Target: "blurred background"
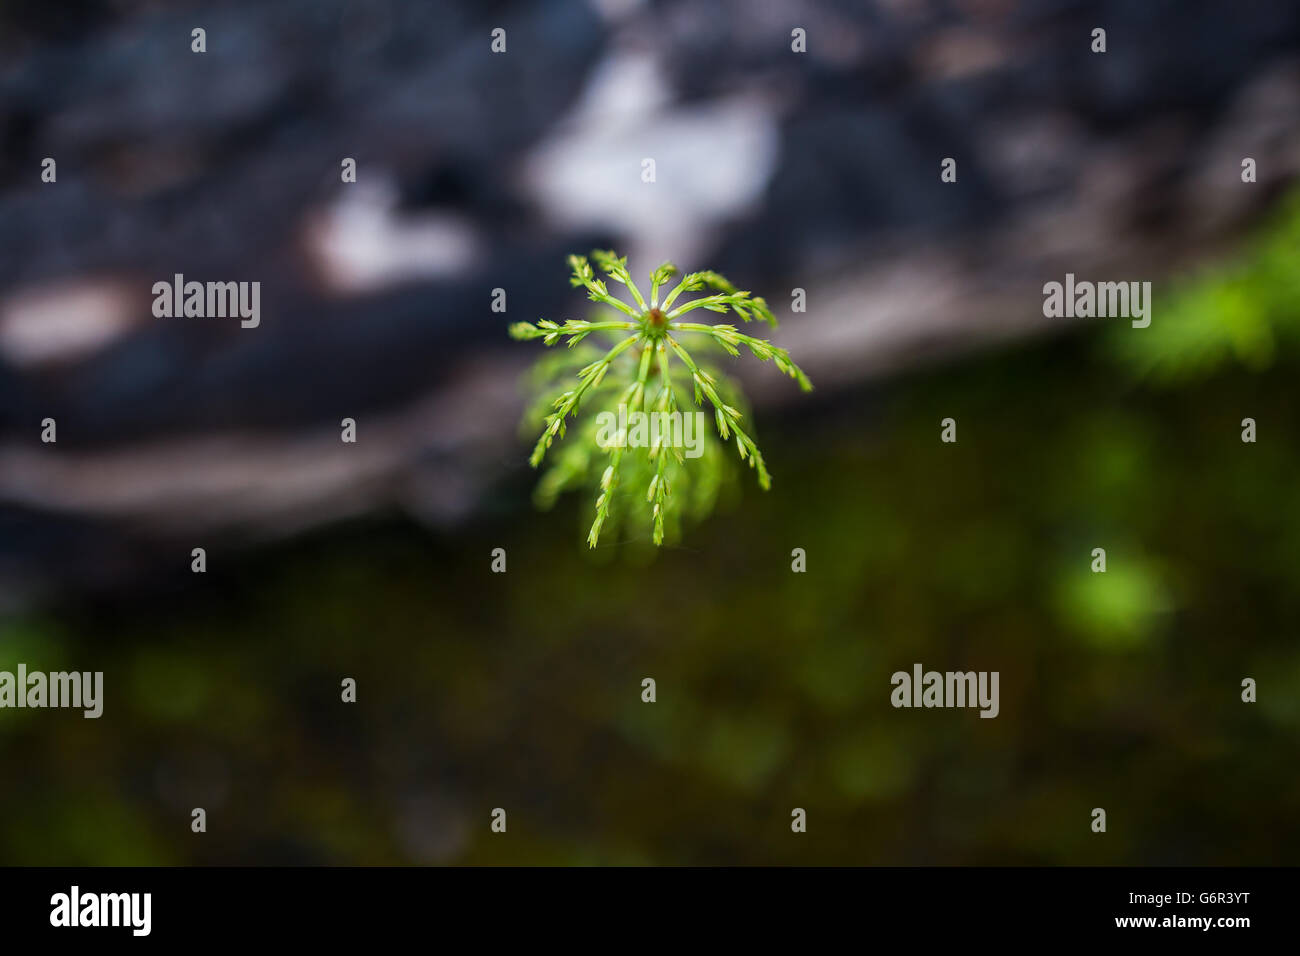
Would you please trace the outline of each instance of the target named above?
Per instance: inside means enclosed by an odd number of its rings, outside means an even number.
[[[104,712],[0,710],[0,864],[602,864],[1293,863],[1297,858],[1300,572],[1300,271],[1300,8],[1290,0],[877,0],[551,0],[540,2],[1,0],[0,52],[0,669],[104,671]],[[657,556],[633,541],[586,552],[587,495],[535,512],[519,379],[542,348],[506,339],[508,321],[584,316],[563,258],[596,246],[618,248],[640,275],[661,259],[719,271],[771,301],[783,323],[774,334],[819,386],[805,397],[765,364],[738,362],[775,484],[764,495],[747,472],[718,512]],[[912,666],[1001,671],[1001,714],[891,708],[889,675]],[[1041,285],[1065,276],[1154,282],[1153,324],[1043,318]],[[180,272],[190,279],[262,282],[261,321],[153,318],[151,286]],[[489,833],[492,808],[509,811],[508,837]],[[808,834],[790,834],[791,807],[808,810]],[[943,417],[958,420],[958,444],[939,443]],[[358,444],[339,442],[341,418],[356,418]],[[942,158],[958,160],[958,183],[939,183]],[[1108,573],[1090,574],[1092,548],[1107,548]],[[208,572],[190,573],[191,548],[207,548]],[[208,833],[190,833],[192,807],[207,809]],[[1240,702],[1242,678],[1258,680],[1259,703]],[[1108,810],[1106,835],[1090,832],[1092,807]],[[340,703],[342,678],[358,681],[358,703]],[[791,289],[806,289],[808,312],[790,314]],[[807,549],[808,573],[790,573],[794,547]],[[356,158],[357,183],[340,183],[342,158]],[[508,573],[489,572],[496,547],[508,550]],[[658,702],[641,703],[642,678],[657,680]],[[1240,441],[1244,417],[1257,419],[1258,443]],[[207,53],[190,52],[192,28],[206,29]],[[40,442],[44,418],[57,420],[57,445]],[[1093,28],[1107,29],[1107,53],[1091,53]],[[642,158],[656,159],[657,182],[641,183]],[[1242,158],[1257,161],[1258,182],[1241,182]],[[43,158],[57,160],[57,183],[40,181]]]

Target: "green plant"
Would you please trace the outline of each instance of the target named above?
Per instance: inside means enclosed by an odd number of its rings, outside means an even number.
[[[1226,261],[1203,269],[1176,285],[1158,320],[1140,334],[1117,334],[1118,328],[1103,339],[1103,349],[1128,370],[1132,377],[1159,386],[1178,386],[1200,381],[1235,363],[1256,372],[1270,367],[1281,353],[1295,350],[1300,343],[1300,320],[1296,304],[1300,299],[1300,271],[1296,267],[1296,251],[1300,246],[1300,191],[1293,192],[1251,237],[1244,252]]]
[[[577,441],[568,442],[552,456],[552,463],[539,482],[536,498],[541,506],[549,506],[561,492],[589,481],[607,453],[608,460],[600,474],[596,513],[586,541],[594,549],[605,526],[618,518],[612,502],[623,481],[645,489],[643,502],[638,495],[630,504],[648,510],[655,545],[678,534],[678,510],[695,519],[709,512],[727,475],[721,443],[734,439],[739,457],[755,469],[760,486],[767,491],[771,481],[763,456],[745,426],[745,398],[737,385],[677,340],[687,335],[698,336],[700,354],[711,348],[738,357],[742,346],[796,380],[803,391],[812,390],[811,382],[785,351],[769,341],[742,333],[733,325],[686,321],[682,317],[696,309],[738,314],[746,323],[756,318],[776,327],[776,319],[764,300],[736,287],[712,270],[686,274],[660,301],[660,291],[679,271],[667,262],[651,272],[648,302],[627,271],[626,258],[609,251],[595,251],[591,256],[608,278],[625,286],[635,305],[612,295],[585,256],[570,256],[572,285],[586,288],[589,299],[622,314],[588,320],[521,322],[510,325],[510,336],[522,340],[541,339],[547,347],[565,339],[573,354],[559,353],[537,363],[532,381],[540,396],[528,418],[543,427],[529,461],[538,468],[557,437],[565,438],[567,417],[577,418],[582,402],[614,397],[610,410],[671,415],[679,412],[678,389],[691,387],[696,405],[711,404],[717,435],[705,430],[695,475],[689,474],[684,449],[658,432],[642,447],[628,446],[626,427],[611,441],[601,441],[598,422],[589,416]],[[596,349],[583,341],[594,335],[611,339],[607,349]],[[678,303],[681,295],[704,290],[710,293]],[[680,510],[673,506],[684,485]],[[657,392],[647,400],[657,378]]]

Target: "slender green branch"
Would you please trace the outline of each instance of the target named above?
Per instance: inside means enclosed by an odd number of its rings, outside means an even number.
[[[737,346],[742,344],[748,347],[754,356],[763,361],[773,360],[780,371],[795,380],[803,391],[811,391],[813,387],[809,378],[790,358],[787,350],[776,346],[770,342],[738,331],[734,326],[687,322],[672,322],[669,329],[708,334],[732,356],[740,355]]]
[[[670,336],[666,340],[691,371],[695,385],[695,401],[702,404],[701,396],[706,397],[714,408],[715,420],[719,435],[723,441],[728,441],[734,432],[740,458],[756,468],[760,485],[764,490],[770,489],[770,477],[763,458],[756,444],[740,425],[741,413],[721,399],[716,390],[716,380],[707,372],[699,368],[686,350]]]
[[[659,304],[659,288],[679,272],[677,268],[672,262],[665,262],[651,273],[651,295],[650,304],[651,308],[657,308]]]
[[[518,340],[529,340],[541,337],[544,345],[551,346],[562,336],[570,336],[567,345],[572,348],[593,331],[606,330],[631,330],[637,328],[637,324],[626,320],[591,322],[583,320],[566,320],[562,325],[549,320],[540,320],[536,325],[526,322],[513,323],[508,329],[510,336]]]
[[[603,271],[612,279],[625,285],[640,309],[644,312],[647,308],[645,300],[632,278],[626,265],[627,257],[619,257],[612,251],[595,250],[592,256]]]
[[[713,311],[726,313],[730,308],[730,296],[723,294],[719,294],[691,300],[671,310],[667,315],[669,319],[674,319],[697,308],[705,308]]]
[[[588,291],[588,296],[591,300],[603,303],[619,310],[635,319],[641,319],[641,313],[610,293],[603,280],[597,279],[586,257],[571,255],[569,261],[573,271],[570,281],[573,286],[584,286]]]
[[[657,546],[662,544],[664,537],[664,523],[667,506],[667,499],[670,493],[667,477],[667,467],[670,457],[665,446],[663,433],[659,432],[655,435],[649,454],[656,465],[655,473],[648,486],[646,500],[652,507],[652,539]],[[675,390],[672,382],[667,350],[662,340],[656,344],[656,356],[662,383],[660,394],[657,401],[658,411],[671,414],[677,411]],[[672,446],[673,455],[679,464],[685,461],[681,448]]]
[[[627,435],[620,430],[610,451],[610,462],[603,473],[600,484],[601,492],[596,501],[596,514],[588,536],[588,546],[595,549],[602,528],[608,518],[612,503],[612,497],[619,484],[621,465],[627,442]],[[619,400],[619,404],[627,404],[629,416],[641,409],[654,345],[643,336],[639,336],[638,340],[644,343],[638,369],[637,380]]]
[[[605,356],[585,367],[578,373],[580,380],[578,385],[557,397],[553,404],[558,410],[546,416],[546,426],[530,457],[530,463],[534,468],[540,464],[557,434],[562,438],[565,433],[565,417],[571,414],[575,415],[582,396],[591,388],[600,384],[612,361],[640,338],[639,334],[625,338],[608,351]]]

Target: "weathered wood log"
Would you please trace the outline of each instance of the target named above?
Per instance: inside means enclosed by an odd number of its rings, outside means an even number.
[[[1091,54],[1092,4],[985,4],[960,24],[914,4],[886,2],[857,14],[807,8],[807,54],[790,50],[790,26],[737,1],[676,3],[619,14],[620,4],[365,4],[317,1],[268,5],[248,1],[201,13],[125,9],[72,23],[49,6],[0,11],[6,67],[0,73],[0,519],[0,578],[17,594],[42,585],[113,583],[149,567],[174,542],[274,536],[396,503],[435,523],[469,514],[482,487],[524,460],[515,379],[528,357],[504,339],[507,319],[581,314],[585,304],[565,286],[563,255],[599,244],[631,248],[638,272],[665,254],[686,267],[713,265],[780,306],[797,286],[809,304],[776,334],[824,389],[851,384],[925,358],[1051,328],[1039,309],[1041,284],[1070,272],[1149,280],[1212,255],[1300,172],[1300,8],[1285,0],[1255,5],[1248,16],[1221,2],[1178,2],[1176,16],[1107,7],[1110,51]],[[261,282],[261,323],[152,315],[152,286],[179,272],[202,282]],[[658,181],[639,181],[646,148],[658,156]],[[191,53],[190,30],[203,20],[208,52]],[[1241,157],[1257,160],[1259,183],[1242,186]],[[359,441],[339,442],[341,418],[356,419]],[[491,52],[490,30],[507,29],[507,52]],[[490,310],[494,289],[508,292],[508,316]],[[57,444],[39,440],[44,419],[57,420]],[[940,182],[942,159],[955,158],[957,182]],[[343,159],[356,159],[357,182],[341,180]],[[56,181],[41,182],[44,158],[57,160]],[[1178,22],[1178,43],[1158,32]]]

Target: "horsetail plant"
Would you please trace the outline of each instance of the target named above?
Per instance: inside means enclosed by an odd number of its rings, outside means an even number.
[[[755,470],[760,487],[767,490],[772,482],[766,463],[747,426],[743,425],[745,401],[737,385],[701,357],[711,350],[738,357],[742,346],[763,362],[769,360],[807,392],[813,384],[784,349],[740,331],[733,325],[689,321],[685,316],[700,309],[764,321],[774,328],[778,322],[764,299],[738,289],[716,271],[689,272],[661,298],[660,293],[680,271],[668,261],[651,272],[648,302],[629,274],[626,257],[598,249],[591,257],[607,278],[626,287],[631,303],[613,295],[585,256],[570,255],[571,285],[585,288],[589,299],[616,312],[590,319],[512,323],[508,333],[517,340],[541,339],[549,347],[565,339],[572,354],[558,353],[536,363],[533,381],[541,396],[529,418],[543,427],[530,458],[531,466],[539,468],[557,437],[565,438],[568,417],[577,418],[581,403],[613,397],[612,409],[626,411],[612,440],[601,440],[596,418],[589,417],[578,440],[562,444],[538,484],[537,503],[548,507],[562,491],[592,480],[600,468],[594,518],[586,542],[595,549],[604,528],[619,518],[613,506],[615,495],[625,480],[645,493],[629,503],[648,509],[655,546],[678,534],[674,501],[681,499],[679,510],[696,519],[710,511],[729,468],[721,444],[734,440],[739,457]],[[655,416],[661,425],[679,412],[679,392],[689,387],[698,406],[707,400],[713,412],[716,436],[704,428],[694,455],[684,454],[680,441],[667,441],[662,426],[638,447],[629,448],[626,421],[636,413]],[[592,336],[611,340],[604,349],[583,341]],[[708,294],[679,302],[684,294],[702,291]],[[692,473],[687,473],[687,461],[697,457]],[[680,339],[692,339],[689,352]]]

